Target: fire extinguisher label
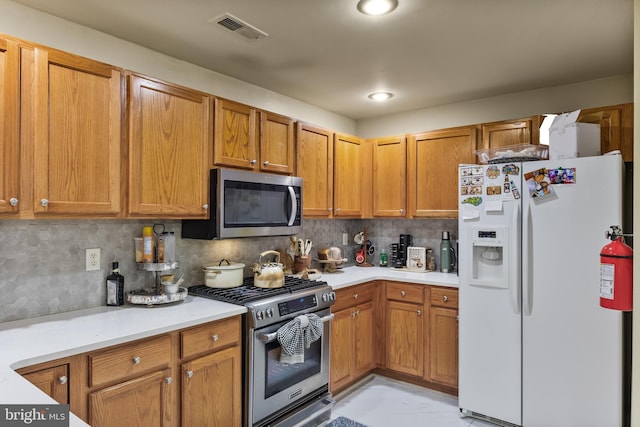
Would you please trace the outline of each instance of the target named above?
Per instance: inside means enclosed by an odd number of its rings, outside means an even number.
[[[600,263],[600,296],[601,298],[613,300],[614,298],[614,284],[615,266],[612,264],[608,264]]]

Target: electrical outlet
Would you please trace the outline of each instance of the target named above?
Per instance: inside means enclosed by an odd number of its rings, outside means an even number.
[[[344,232],[342,234],[342,244],[344,245],[348,245],[348,233]]]
[[[100,270],[100,248],[95,248],[91,249],[86,249],[86,271],[93,271]]]

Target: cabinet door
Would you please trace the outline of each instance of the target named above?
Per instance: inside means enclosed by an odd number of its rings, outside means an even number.
[[[33,119],[35,147],[34,180],[34,213],[39,214],[91,214],[114,216],[120,212],[121,141],[122,79],[120,70],[111,66],[59,51],[35,48],[35,111]]]
[[[292,174],[294,169],[294,121],[287,117],[264,111],[260,111],[260,170],[264,172],[280,173],[285,174]]]
[[[601,153],[604,153],[615,150],[620,150],[625,162],[633,162],[633,104],[620,104],[611,106],[581,110],[578,121],[589,123],[596,123],[600,125],[601,133]]]
[[[409,217],[457,218],[458,194],[458,165],[462,163],[475,163],[475,158],[477,127],[471,126],[417,134],[409,136],[408,153],[408,187]]]
[[[89,424],[95,427],[106,427],[119,426],[144,427],[171,426],[171,415],[170,408],[173,390],[178,384],[172,384],[169,368],[162,371],[151,373],[89,394]]]
[[[334,134],[334,175],[333,179],[334,191],[334,216],[339,217],[358,217],[362,216],[363,204],[362,194],[371,188],[371,183],[368,177],[364,176],[366,171],[364,167],[365,149],[364,141],[357,137],[338,134]]]
[[[497,122],[482,124],[482,146],[486,149],[522,144],[539,144],[539,130],[541,122],[540,116],[535,116],[530,118]]]
[[[191,361],[182,365],[182,426],[217,427],[240,426],[242,421],[242,380],[241,365],[242,361],[240,347],[234,346]]]
[[[352,334],[353,348],[353,370],[352,377],[357,378],[366,374],[374,368],[373,334],[374,320],[374,316],[373,301],[369,303],[357,306],[353,320],[353,330]]]
[[[2,88],[0,95],[0,156],[0,214],[14,214],[18,212],[19,206],[19,181],[20,167],[19,156],[20,152],[19,137],[19,128],[20,112],[19,108],[20,64],[18,44],[10,40],[0,39],[0,84]]]
[[[258,169],[257,162],[257,155],[256,112],[255,108],[215,97],[214,144],[214,165],[254,170]]]
[[[335,392],[351,381],[351,369],[352,347],[351,341],[353,310],[351,307],[335,312],[331,325],[330,358],[330,389]]]
[[[62,365],[25,374],[22,376],[59,403],[64,404],[69,404],[69,384],[68,380],[69,372],[69,365]]]
[[[209,115],[210,109],[210,98],[205,94],[135,75],[129,75],[129,142],[130,146],[129,171],[129,213],[133,215],[164,216],[187,218],[206,218],[208,205],[209,147],[212,140]]]
[[[373,217],[404,217],[406,213],[406,184],[407,180],[406,165],[407,157],[406,136],[398,136],[371,140],[373,155]]]
[[[298,123],[296,137],[296,175],[303,178],[303,216],[308,217],[322,217],[327,218],[332,216],[333,208],[333,133],[327,130],[318,128],[302,123]]]
[[[392,370],[417,376],[422,376],[423,372],[424,341],[423,334],[424,329],[423,325],[424,321],[422,313],[423,309],[423,305],[387,301],[386,321],[387,368]]]
[[[430,307],[429,332],[429,355],[428,380],[454,387],[458,386],[458,331],[457,310],[438,307]]]

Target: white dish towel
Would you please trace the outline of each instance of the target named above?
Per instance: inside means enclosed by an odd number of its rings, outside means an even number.
[[[280,357],[280,362],[284,364],[296,364],[304,362],[304,352],[305,348],[309,348],[312,343],[322,337],[323,331],[323,324],[321,319],[315,314],[299,315],[278,329],[277,333],[277,337],[282,349]]]

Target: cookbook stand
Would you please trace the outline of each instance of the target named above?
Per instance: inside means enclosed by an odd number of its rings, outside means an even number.
[[[361,264],[356,263],[357,268],[358,267],[373,267],[373,264],[372,264],[367,261],[368,255],[367,240],[368,242],[368,232],[367,227],[364,227],[363,232],[363,248],[364,246],[363,252],[364,260]]]

